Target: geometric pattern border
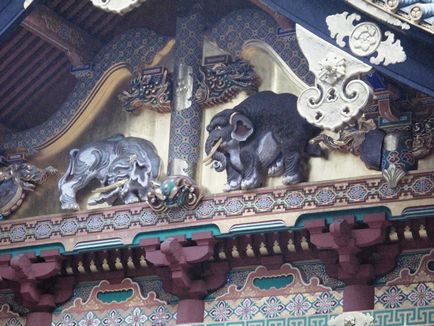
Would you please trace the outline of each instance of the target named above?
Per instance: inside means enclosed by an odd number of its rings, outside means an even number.
[[[400,309],[378,310],[363,312],[366,314],[373,316],[373,325],[376,326],[419,325],[434,325],[434,306],[427,307]],[[337,316],[337,314],[330,314],[326,315],[316,315],[300,317],[276,318],[264,320],[258,320],[223,322],[202,323],[194,324],[196,326],[278,326],[327,326],[328,321],[332,318]]]
[[[236,192],[205,197],[196,210],[173,209],[161,214],[155,213],[144,203],[71,213],[0,222],[0,248],[8,249],[26,244],[35,245],[56,242],[64,243],[67,250],[75,240],[88,241],[94,239],[116,237],[130,239],[140,233],[167,229],[168,225],[175,227],[182,227],[212,223],[218,226],[243,223],[243,217],[247,224],[252,215],[264,220],[280,218],[284,220],[285,214],[290,213],[296,218],[300,214],[320,212],[327,210],[359,208],[362,203],[364,207],[383,205],[393,210],[394,203],[407,201],[424,200],[429,203],[434,196],[434,172],[408,174],[396,188],[392,188],[379,176],[341,181],[333,181],[317,183],[304,183],[288,187],[258,189],[255,193]],[[294,222],[294,218],[288,225]]]

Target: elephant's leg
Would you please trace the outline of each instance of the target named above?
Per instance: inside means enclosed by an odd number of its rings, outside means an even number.
[[[241,182],[241,189],[251,189],[259,187],[262,185],[263,178],[263,174],[261,170],[259,161],[256,156],[249,152],[245,152],[240,155],[241,162],[244,168],[243,175],[244,176]]]
[[[229,163],[228,162],[226,166],[227,178],[227,182],[224,187],[223,191],[227,192],[235,190],[240,190],[241,188],[241,183],[242,177],[240,173]]]
[[[283,180],[282,180],[284,184],[293,184],[302,181],[303,177],[302,165],[301,154],[297,151],[293,151],[284,154],[284,164],[285,170]]]
[[[65,210],[70,209],[75,210],[79,210],[79,206],[76,200],[76,192],[80,189],[82,188],[81,183],[72,180],[70,181],[62,184],[60,188],[61,195],[60,196],[61,208]]]
[[[268,167],[268,176],[274,177],[279,176],[281,176],[284,172],[284,161],[283,156],[281,153]]]
[[[134,193],[134,187],[129,183],[132,181],[130,181],[128,182],[122,186],[119,193],[120,197],[125,204],[129,204],[136,203],[140,201],[138,196]]]
[[[140,187],[137,191],[138,197],[142,202],[147,200],[148,194],[148,187],[144,188]]]

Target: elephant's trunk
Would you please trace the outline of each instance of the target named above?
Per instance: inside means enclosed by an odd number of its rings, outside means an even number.
[[[212,157],[212,165],[214,169],[218,172],[221,172],[225,170],[227,165],[227,160],[225,154],[219,151],[216,151]]]

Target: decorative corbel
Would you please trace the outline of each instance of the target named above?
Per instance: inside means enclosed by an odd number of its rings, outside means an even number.
[[[371,283],[377,276],[382,275],[392,270],[395,265],[395,257],[399,254],[398,245],[384,244],[386,228],[389,224],[384,213],[368,214],[363,219],[368,228],[356,228],[355,218],[351,216],[334,220],[327,230],[325,220],[314,220],[305,222],[305,226],[310,234],[310,242],[316,246],[319,251],[320,259],[325,263],[327,274],[346,283],[344,291],[344,311],[361,310],[369,310],[374,308],[374,289]]]
[[[0,258],[0,278],[4,281],[16,284],[17,295],[20,299],[25,307],[30,311],[27,317],[26,326],[47,326],[51,325],[52,313],[56,306],[66,301],[71,297],[74,286],[74,279],[70,277],[60,279],[59,276],[62,266],[63,258],[56,249],[47,251],[42,251],[39,259],[33,254],[24,254],[18,255],[12,258],[10,255],[5,255]]]
[[[343,51],[328,43],[316,36],[299,25],[296,25],[296,33],[298,42],[302,51],[309,63],[310,70],[315,74],[316,78],[314,87],[310,87],[303,91],[298,99],[297,107],[300,114],[310,123],[324,129],[335,130],[356,117],[360,114],[362,109],[368,105],[371,99],[372,91],[370,87],[364,82],[356,77],[362,73],[366,73],[370,71],[371,67]]]
[[[211,232],[192,233],[191,242],[187,241],[185,236],[173,237],[168,238],[160,244],[160,239],[150,239],[142,240],[140,245],[145,251],[146,260],[154,265],[163,282],[163,286],[167,292],[177,295],[180,299],[178,307],[177,318],[177,324],[199,322],[203,322],[204,306],[203,298],[211,292],[222,286],[226,280],[226,275],[229,270],[228,263],[213,262],[209,260],[213,258],[215,240]]]

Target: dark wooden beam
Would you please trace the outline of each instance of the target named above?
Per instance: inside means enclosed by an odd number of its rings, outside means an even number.
[[[23,27],[45,40],[50,44],[64,52],[68,57],[73,65],[81,65],[90,61],[103,44],[98,40],[79,27],[71,23],[47,7],[40,5],[21,23]]]
[[[29,96],[43,84],[48,79],[52,77],[61,67],[65,65],[67,61],[62,56],[62,54],[58,54],[60,55],[51,59],[48,63],[48,65],[42,65],[32,73],[23,85],[22,89],[19,90],[17,89],[10,93],[2,104],[3,104],[3,108],[0,108],[0,112],[2,112],[2,116],[5,116],[11,112],[13,112],[16,107],[16,103],[21,100]],[[45,72],[42,74],[40,73]]]

